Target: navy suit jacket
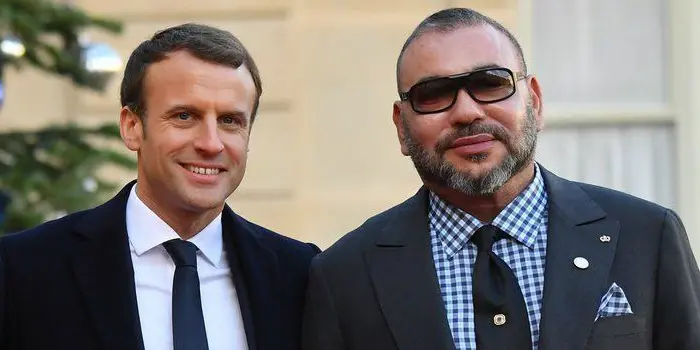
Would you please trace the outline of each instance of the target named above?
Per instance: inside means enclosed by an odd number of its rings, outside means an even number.
[[[70,215],[23,232],[6,236],[0,240],[0,349],[9,350],[101,349],[118,350],[143,349],[131,259],[125,221],[125,208],[132,182],[111,200],[99,207]],[[301,242],[282,236],[243,219],[226,206],[222,216],[224,246],[232,272],[232,278],[238,293],[247,341],[251,350],[295,350],[299,348],[303,304],[310,260],[320,251],[315,245]]]

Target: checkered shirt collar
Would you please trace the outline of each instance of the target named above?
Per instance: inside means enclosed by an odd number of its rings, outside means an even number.
[[[542,175],[539,166],[535,163],[535,175],[533,180],[527,188],[522,192],[498,214],[491,224],[499,228],[530,249],[534,249],[535,244],[539,230],[547,205],[547,195]],[[486,224],[468,213],[444,201],[437,195],[431,191],[429,195],[429,217],[431,230],[437,235],[442,244],[446,254],[451,257],[466,246],[471,236],[477,229]]]

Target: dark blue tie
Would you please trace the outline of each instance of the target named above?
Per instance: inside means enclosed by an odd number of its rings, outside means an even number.
[[[208,350],[208,345],[204,320],[201,303],[200,287],[197,269],[196,253],[198,249],[193,243],[179,239],[173,239],[162,244],[175,262],[176,267],[174,275],[172,297],[172,317],[174,350]]]
[[[532,350],[531,333],[527,310],[521,290],[516,277],[506,263],[492,251],[493,244],[500,239],[509,237],[505,232],[492,225],[485,225],[476,231],[471,239],[478,248],[478,252],[473,274],[473,299],[477,350]]]

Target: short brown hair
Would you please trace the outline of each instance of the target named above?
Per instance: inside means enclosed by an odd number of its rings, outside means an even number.
[[[235,68],[245,65],[252,77],[256,90],[256,96],[251,116],[251,125],[256,115],[262,90],[262,85],[258,69],[250,54],[240,41],[230,32],[202,24],[187,23],[165,29],[154,34],[153,37],[141,43],[132,53],[126,65],[121,85],[120,94],[121,105],[126,107],[143,119],[146,113],[143,93],[144,78],[148,66],[166,58],[168,54],[176,51],[183,50],[202,60]]]

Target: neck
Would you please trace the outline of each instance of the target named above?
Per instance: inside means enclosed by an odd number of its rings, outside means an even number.
[[[490,222],[530,184],[534,177],[535,170],[534,161],[527,165],[520,171],[513,176],[493,194],[485,195],[466,195],[453,189],[429,183],[425,183],[426,187],[438,195],[442,199],[468,213],[483,222]]]
[[[223,209],[223,204],[221,207],[204,211],[189,210],[185,208],[168,207],[167,205],[162,205],[151,198],[147,194],[142,192],[140,187],[137,187],[136,192],[140,200],[152,211],[171,228],[184,240],[190,239],[202,230],[208,225],[220,214]]]

